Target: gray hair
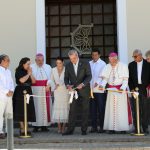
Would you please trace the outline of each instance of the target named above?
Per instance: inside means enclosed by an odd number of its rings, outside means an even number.
[[[142,55],[142,54],[141,50],[137,49],[136,48],[133,52],[133,54],[135,54]]]
[[[9,56],[5,54],[1,54],[3,55],[0,55],[0,65],[5,58],[9,58]]]
[[[74,55],[74,54],[78,56],[78,52],[75,50],[73,49],[68,52],[68,56]]]
[[[148,50],[145,55],[147,57],[149,57],[150,55],[150,50]]]

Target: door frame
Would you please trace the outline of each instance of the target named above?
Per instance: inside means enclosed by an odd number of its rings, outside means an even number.
[[[120,61],[125,62],[123,63],[128,63],[128,52],[127,35],[127,23],[126,4],[126,0],[116,0],[117,16],[117,39],[118,53]],[[45,0],[36,0],[36,48],[37,52],[39,52],[43,53],[44,56],[46,56],[46,44],[45,27]]]

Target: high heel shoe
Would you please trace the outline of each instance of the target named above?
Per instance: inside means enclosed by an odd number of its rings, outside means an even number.
[[[58,134],[61,134],[61,130],[58,130]]]
[[[25,132],[20,129],[20,136],[25,136]]]

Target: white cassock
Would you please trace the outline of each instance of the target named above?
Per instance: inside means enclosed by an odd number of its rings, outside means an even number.
[[[105,113],[104,126],[104,130],[123,131],[128,131],[129,129],[129,125],[131,122],[131,111],[129,114],[128,107],[128,98],[126,93],[120,93],[108,91],[106,105]],[[107,83],[110,89],[117,89],[115,90],[121,89],[125,91],[126,90],[128,86],[128,82],[129,74],[127,65],[124,64],[120,62],[118,62],[118,64],[114,67],[113,67],[109,64],[106,66],[102,72],[102,74],[103,80],[101,85],[104,87],[105,87]]]
[[[8,117],[11,118],[13,117],[12,104],[12,97],[8,97],[6,94],[10,91],[14,91],[14,85],[10,70],[4,68],[0,66],[0,133],[3,133],[3,127],[4,115],[6,120]]]
[[[33,64],[32,66],[31,64],[33,75],[34,76],[36,80],[36,84],[33,85],[32,88],[33,95],[42,96],[46,96],[44,97],[34,97],[34,102],[36,117],[36,122],[32,123],[33,126],[49,126],[51,121],[51,114],[52,108],[51,110],[52,104],[50,97],[50,92],[47,93],[46,91],[46,87],[48,84],[50,80],[51,74],[51,69],[50,65],[45,64],[41,67],[37,66],[37,64]]]

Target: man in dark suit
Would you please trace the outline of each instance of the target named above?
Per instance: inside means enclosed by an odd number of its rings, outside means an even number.
[[[70,59],[70,62],[66,65],[65,72],[65,84],[67,88],[70,91],[74,89],[72,88],[76,88],[78,93],[79,98],[76,100],[74,99],[70,106],[69,119],[67,131],[62,135],[69,135],[73,134],[75,128],[76,116],[78,108],[79,107],[81,107],[82,113],[81,120],[82,118],[82,123],[81,127],[82,135],[86,135],[86,133],[88,125],[89,104],[90,92],[90,81],[92,77],[89,63],[79,59],[77,51],[73,50],[70,50],[68,54]],[[79,106],[79,101],[82,104],[80,105]]]
[[[129,64],[129,87],[131,91],[138,91],[139,93],[139,98],[140,116],[141,125],[143,129],[144,134],[145,133],[148,133],[148,114],[149,108],[147,108],[148,106],[148,102],[146,98],[147,98],[147,91],[146,89],[150,82],[150,65],[147,61],[143,59],[142,54],[143,53],[139,50],[135,50],[133,53],[133,55],[134,61]],[[136,109],[135,100],[132,99],[133,109],[134,123],[136,129]]]

